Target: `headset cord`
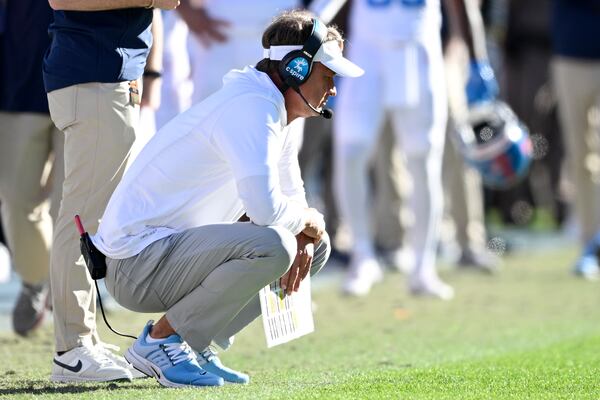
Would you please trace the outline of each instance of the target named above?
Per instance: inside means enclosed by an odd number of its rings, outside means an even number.
[[[98,287],[97,280],[94,280],[94,282],[96,289],[98,297],[98,300],[103,318],[105,323],[112,332],[120,336],[130,338],[136,340],[137,340],[137,337],[131,336],[133,335],[123,334],[118,332],[114,329],[112,327],[107,320],[104,310],[101,298],[100,292]]]

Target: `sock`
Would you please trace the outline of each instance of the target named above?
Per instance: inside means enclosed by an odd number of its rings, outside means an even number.
[[[150,331],[146,336],[145,341],[148,343],[155,343],[160,342],[164,340],[164,338],[152,338],[150,335]]]

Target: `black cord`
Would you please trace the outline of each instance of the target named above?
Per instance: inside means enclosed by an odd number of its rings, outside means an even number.
[[[120,336],[130,338],[136,340],[138,338],[131,335],[125,334],[120,333],[113,329],[107,320],[102,303],[100,292],[98,287],[97,280],[94,280],[95,286],[97,291],[98,299],[100,307],[104,321],[110,330],[114,333]]]

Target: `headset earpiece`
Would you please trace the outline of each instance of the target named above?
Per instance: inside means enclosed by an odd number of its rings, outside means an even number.
[[[292,88],[297,88],[308,79],[312,71],[312,60],[308,59],[302,50],[296,50],[289,53],[281,60],[279,68],[280,77],[281,77],[285,84]]]
[[[306,82],[311,74],[315,55],[325,40],[327,33],[327,27],[316,19],[313,19],[313,28],[310,36],[303,46],[302,50],[294,50],[283,57],[280,63],[278,71],[281,78],[286,85],[294,89],[298,89],[300,85]]]

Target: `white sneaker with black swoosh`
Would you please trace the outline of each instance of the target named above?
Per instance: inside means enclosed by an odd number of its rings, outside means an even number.
[[[132,375],[129,370],[118,365],[105,355],[93,348],[85,346],[81,346],[70,350],[60,355],[56,354],[53,359],[52,372],[50,379],[56,382],[76,382],[109,381],[121,380],[132,381]]]

